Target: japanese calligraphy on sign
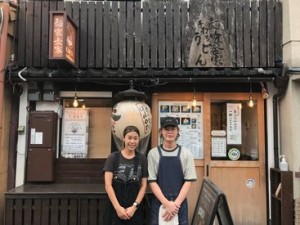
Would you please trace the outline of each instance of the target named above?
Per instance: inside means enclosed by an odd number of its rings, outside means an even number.
[[[241,144],[242,142],[241,123],[241,111],[240,104],[236,103],[227,103],[227,143],[230,144]]]
[[[232,65],[230,46],[224,27],[223,23],[221,20],[220,11],[217,4],[205,3],[205,0],[200,11],[200,16],[190,23],[191,28],[192,32],[192,37],[188,54],[187,63],[189,67],[231,67]]]

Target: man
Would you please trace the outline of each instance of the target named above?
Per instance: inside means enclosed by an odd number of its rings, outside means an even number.
[[[170,222],[174,220],[174,224],[184,225],[188,225],[188,207],[186,198],[191,186],[192,182],[197,180],[193,156],[191,152],[186,148],[177,144],[176,141],[179,136],[179,129],[177,120],[173,117],[164,117],[161,121],[161,127],[159,131],[161,137],[163,141],[161,145],[151,149],[148,155],[148,170],[149,174],[148,181],[151,189],[156,198],[153,200],[151,210],[151,220],[150,225],[155,225],[162,224],[158,221]],[[178,223],[175,221],[178,217]]]

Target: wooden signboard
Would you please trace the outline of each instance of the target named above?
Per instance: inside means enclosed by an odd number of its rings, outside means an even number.
[[[62,11],[51,11],[50,14],[50,29],[49,52],[49,59],[58,61],[62,62],[66,62],[76,67],[76,43],[77,27],[71,18],[67,14],[66,12]]]
[[[216,218],[220,225],[233,225],[233,221],[230,212],[225,195],[216,185],[207,178],[204,178],[199,196],[197,204],[195,210],[192,222],[192,225],[213,225]]]

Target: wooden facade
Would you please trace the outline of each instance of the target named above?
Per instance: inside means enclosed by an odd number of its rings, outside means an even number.
[[[187,3],[128,2],[79,2],[45,1],[21,1],[18,16],[18,41],[17,62],[19,66],[40,68],[57,66],[49,61],[49,11],[66,11],[78,27],[76,59],[78,68],[82,69],[125,68],[147,69],[152,68],[186,68],[185,53],[190,44],[186,43],[187,26],[190,19],[198,15],[191,15]],[[281,36],[282,17],[281,12],[281,3],[274,1],[240,1],[232,2],[222,1],[220,4],[221,16],[232,50],[233,68],[274,67],[276,62],[282,59]]]
[[[67,11],[68,15],[73,19],[78,27],[76,56],[77,68],[81,70],[91,71],[91,73],[83,73],[83,76],[97,76],[100,70],[103,77],[126,78],[146,74],[150,70],[158,72],[160,77],[172,73],[177,81],[187,70],[185,56],[189,43],[187,43],[187,27],[192,17],[192,10],[187,3],[127,2],[108,1],[82,2],[42,1],[25,1],[21,0],[18,12],[17,43],[16,59],[18,68],[26,67],[31,68],[32,73],[27,75],[33,79],[40,76],[33,71],[46,68],[59,69],[59,65],[49,60],[49,16],[51,11]],[[44,225],[57,224],[72,225],[101,225],[105,202],[107,198],[103,186],[103,178],[100,172],[104,162],[95,160],[56,159],[56,176],[55,183],[47,184],[27,184],[9,191],[5,195],[5,225],[13,225],[40,224]],[[243,74],[243,69],[248,70],[256,68],[276,68],[282,57],[282,6],[280,2],[275,1],[259,1],[220,1],[220,8],[223,21],[232,50],[233,62],[232,70],[221,69],[214,72],[227,77],[233,75],[234,69],[240,70],[237,75],[258,75],[256,71]],[[148,220],[147,200],[152,197],[148,192],[145,202],[145,225]],[[81,73],[75,74],[69,70],[63,79],[75,77]],[[117,71],[122,68],[124,73],[106,73],[106,68],[110,71]],[[47,74],[42,74],[47,81],[52,81],[52,77]],[[197,68],[198,71],[207,71],[206,68]],[[20,79],[16,73],[11,79]],[[213,75],[208,71],[205,75],[209,76]]]

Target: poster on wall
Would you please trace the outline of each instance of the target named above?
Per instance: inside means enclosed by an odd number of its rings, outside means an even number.
[[[227,103],[227,144],[241,144],[242,140],[241,127],[241,104],[239,103]]]
[[[62,121],[62,149],[61,153],[62,157],[69,158],[86,158],[87,156],[88,142],[88,138],[89,116],[88,109],[84,108],[65,108]]]
[[[192,106],[190,101],[159,101],[159,114],[158,127],[160,127],[160,119],[167,116],[175,117],[179,125],[180,132],[180,136],[177,141],[177,143],[188,148],[192,153],[195,159],[203,159],[203,102],[198,100],[196,106]]]

